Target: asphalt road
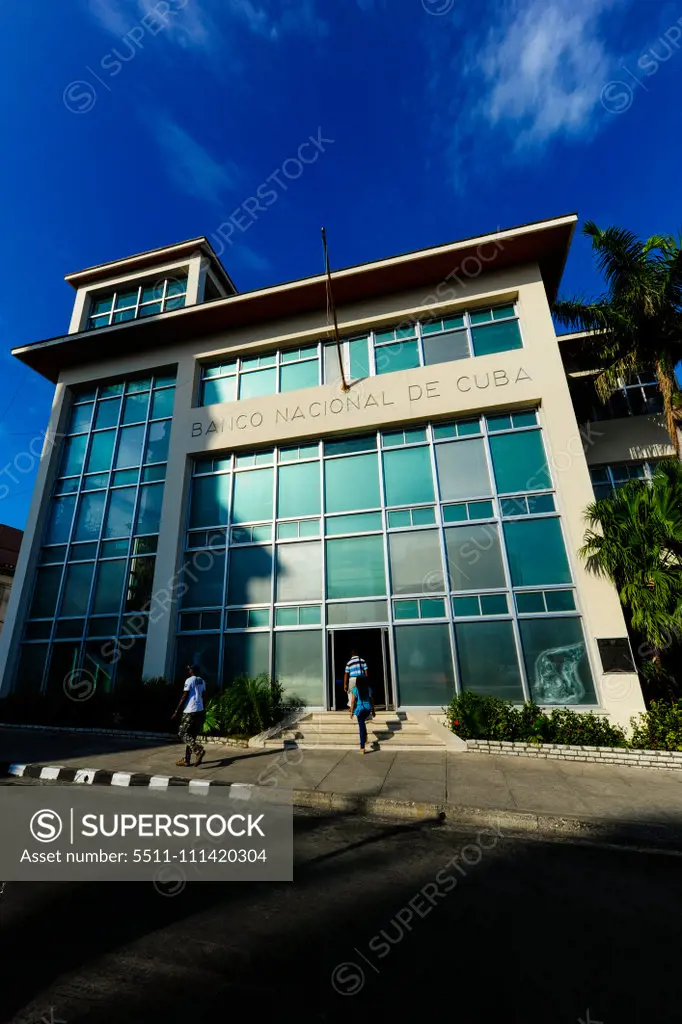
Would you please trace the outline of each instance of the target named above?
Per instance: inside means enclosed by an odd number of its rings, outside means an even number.
[[[464,834],[435,823],[400,823],[306,812],[295,820],[295,882],[291,884],[192,883],[174,898],[161,896],[150,884],[9,884],[0,898],[0,1020],[16,1022],[184,1022],[233,1021],[236,1015],[283,1021],[344,1021],[361,1017],[415,1021],[438,1017],[464,1024],[483,1021],[555,1024],[644,1024],[679,1020],[682,858],[504,836]]]

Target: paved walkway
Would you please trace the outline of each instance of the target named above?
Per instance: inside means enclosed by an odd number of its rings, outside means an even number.
[[[390,800],[447,803],[462,807],[544,814],[608,821],[656,822],[682,825],[682,774],[648,769],[529,759],[473,753],[379,751],[362,757],[354,751],[307,750],[263,751],[208,744],[205,762],[198,770],[174,767],[183,749],[179,744],[123,739],[113,737],[0,728],[0,761],[20,762],[115,770],[268,785],[278,785],[299,789],[333,793],[382,797]]]

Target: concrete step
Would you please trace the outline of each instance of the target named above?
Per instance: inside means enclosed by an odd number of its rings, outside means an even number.
[[[309,747],[324,747],[329,748],[358,746],[358,735],[357,731],[339,735],[309,733],[300,733],[294,738],[284,737],[282,741],[301,747],[305,744]],[[368,741],[378,743],[381,747],[400,748],[411,747],[421,749],[426,748],[442,749],[445,745],[428,734],[401,736],[392,735],[388,736],[382,735],[376,736],[368,732]],[[279,740],[277,745],[281,746],[282,740]]]
[[[310,722],[306,721],[299,723],[289,731],[322,732],[329,734],[341,733],[350,730],[357,732],[358,728],[357,724],[346,716],[345,720],[326,723]],[[367,731],[377,731],[396,734],[405,733],[425,733],[424,729],[420,724],[412,722],[385,722],[378,719],[367,721]]]
[[[312,712],[300,719],[293,725],[267,740],[265,744],[265,749],[282,749],[284,745],[304,750],[325,749],[351,750],[359,747],[357,722],[350,719],[348,711],[332,712]],[[367,722],[368,740],[374,749],[417,750],[443,750],[447,745],[420,723],[410,719],[406,712],[383,711]]]

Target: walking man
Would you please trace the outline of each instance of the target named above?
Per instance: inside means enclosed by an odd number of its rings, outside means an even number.
[[[205,755],[205,748],[197,742],[197,737],[203,725],[204,717],[204,709],[203,698],[206,686],[205,682],[198,674],[198,668],[194,665],[186,665],[187,677],[184,684],[183,695],[171,718],[176,718],[186,698],[188,698],[181,717],[178,733],[180,740],[187,745],[184,758],[176,762],[176,766],[191,766],[191,753],[195,754],[194,766],[199,767]]]
[[[344,680],[344,692],[348,701],[349,686],[354,687],[358,679],[368,681],[368,669],[367,664],[364,659],[360,657],[355,649],[352,649],[350,659],[345,667]]]

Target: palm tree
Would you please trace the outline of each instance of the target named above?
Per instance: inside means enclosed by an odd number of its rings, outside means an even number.
[[[682,359],[682,254],[680,241],[669,235],[653,235],[644,242],[631,232],[613,226],[601,231],[592,220],[583,225],[583,234],[591,238],[597,264],[606,281],[608,292],[590,303],[578,298],[558,300],[552,310],[559,322],[570,328],[594,333],[587,344],[602,368],[595,382],[600,397],[604,402],[624,379],[639,371],[654,370],[662,395],[666,426],[676,453],[680,451],[675,415],[677,388],[674,368]]]
[[[682,463],[677,460],[665,460],[656,470],[651,483],[635,479],[611,495],[589,505],[585,513],[588,526],[580,554],[585,560],[588,571],[611,580],[616,586],[631,631],[643,641],[639,655],[650,656],[655,671],[664,674],[664,653],[682,642]]]

